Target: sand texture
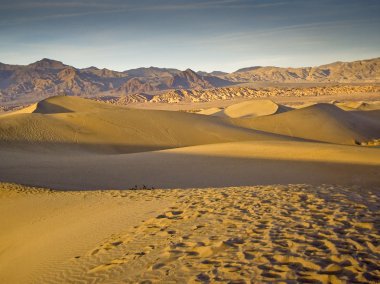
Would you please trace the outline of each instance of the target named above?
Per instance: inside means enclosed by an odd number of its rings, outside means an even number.
[[[291,283],[374,283],[380,280],[380,230],[378,217],[380,196],[378,189],[370,190],[359,187],[290,185],[176,190],[167,190],[64,192],[33,190],[13,185],[1,184],[1,234],[0,278],[3,283],[212,283],[269,283],[287,281]],[[25,213],[27,209],[34,213],[26,218]],[[28,252],[29,258],[21,256]]]

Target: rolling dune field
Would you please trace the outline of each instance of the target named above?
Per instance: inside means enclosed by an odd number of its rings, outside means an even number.
[[[21,110],[0,114],[0,283],[375,283],[380,281],[380,108],[378,102],[338,102],[309,104],[295,108],[265,100],[256,100],[193,112],[135,109],[72,97],[59,96],[47,99]]]

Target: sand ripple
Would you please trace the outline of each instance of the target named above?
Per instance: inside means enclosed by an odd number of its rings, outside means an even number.
[[[380,196],[379,192],[367,190],[325,185],[317,187],[302,185],[215,189],[171,190],[142,191],[140,194],[157,195],[161,198],[165,195],[176,196],[176,202],[165,211],[122,234],[114,236],[85,254],[74,258],[62,265],[60,270],[55,273],[42,276],[38,283],[129,283],[133,282],[148,283],[189,283],[193,282],[248,283],[252,282],[289,283],[363,283],[380,281]]]

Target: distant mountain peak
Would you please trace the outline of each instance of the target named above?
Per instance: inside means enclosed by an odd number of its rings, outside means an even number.
[[[246,72],[256,70],[262,68],[262,66],[251,66],[253,67],[248,67],[239,69],[234,72],[235,73]]]
[[[60,61],[50,59],[46,58],[44,58],[40,60],[28,65],[28,66],[32,67],[43,68],[49,68],[58,69],[68,67]]]
[[[214,71],[210,72],[202,71],[197,71],[196,73],[201,76],[214,76],[218,77],[219,76],[223,76],[229,74],[229,73],[221,71]]]
[[[189,68],[184,71],[180,72],[178,75],[182,77],[197,79],[201,79],[202,77],[202,76],[198,74],[194,71],[191,69]]]
[[[189,68],[188,68],[184,71],[182,72],[194,73],[195,75],[196,72]]]
[[[95,66],[89,66],[91,67],[84,68],[84,70],[101,70]]]

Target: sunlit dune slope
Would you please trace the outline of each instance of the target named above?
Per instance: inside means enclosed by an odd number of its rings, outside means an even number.
[[[225,117],[224,111],[223,108],[211,107],[213,108],[204,109],[198,112],[197,113],[197,114],[208,115],[223,117]]]
[[[286,111],[286,108],[273,102],[270,100],[251,100],[229,106],[223,112],[228,116],[232,118],[254,117],[259,116],[269,115]]]
[[[18,111],[12,115],[0,116],[0,141],[4,144],[18,145],[10,142],[16,142],[29,145],[39,145],[48,148],[52,146],[86,146],[86,150],[120,152],[126,153],[214,143],[245,140],[280,139],[274,135],[234,126],[222,118],[201,116],[194,114],[179,112],[144,110],[129,109],[73,97],[65,97],[61,96],[47,99],[25,110]]]
[[[215,116],[237,118],[254,117],[275,114],[284,112],[290,110],[290,108],[277,104],[270,100],[250,100],[239,103],[233,104],[229,106],[224,109],[219,108],[215,108],[205,109],[197,113],[199,114],[210,115]]]
[[[368,115],[357,112],[347,112],[331,104],[316,104],[311,106],[274,115],[251,118],[234,119],[234,124],[253,129],[295,137],[318,141],[328,142],[332,143],[353,145],[379,138],[380,136],[380,122],[375,115]]]
[[[352,101],[350,102],[339,102],[335,103],[338,107],[344,110],[353,111],[351,110],[362,111],[367,111],[380,110],[380,102],[370,102],[356,101]]]

